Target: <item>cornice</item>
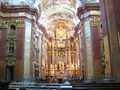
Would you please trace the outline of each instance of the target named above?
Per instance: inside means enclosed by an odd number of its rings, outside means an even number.
[[[100,11],[100,8],[99,3],[88,3],[90,4],[86,4],[82,7],[79,7],[77,11],[77,15],[80,16],[82,14],[92,10],[96,10]]]
[[[16,5],[18,6],[15,5],[7,6],[2,3],[1,3],[0,7],[0,11],[4,13],[15,13],[24,12],[28,13],[32,15],[35,15],[36,18],[40,18],[39,17],[37,9],[33,8],[31,8],[27,5],[18,5],[20,6]]]

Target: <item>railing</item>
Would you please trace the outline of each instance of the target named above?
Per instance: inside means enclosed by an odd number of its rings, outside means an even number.
[[[52,83],[20,83],[16,82],[18,83],[11,83],[9,86],[9,90],[42,90],[40,89],[49,90],[54,90],[52,89],[57,90],[120,90],[120,83],[81,83],[73,84],[75,83],[71,84],[66,84]]]
[[[14,90],[12,89],[16,90],[25,89],[25,90],[30,89],[54,89],[58,90],[63,89],[64,90],[65,89],[69,90],[67,89],[72,89],[72,86],[71,85],[63,84],[51,83],[53,84],[47,83],[13,83],[9,85],[9,90]]]

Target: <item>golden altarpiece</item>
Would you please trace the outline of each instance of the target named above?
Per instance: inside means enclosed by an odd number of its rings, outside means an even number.
[[[58,25],[60,26],[57,26],[53,33],[54,38],[50,41],[46,40],[45,41],[43,44],[43,49],[44,47],[43,53],[47,52],[47,56],[43,55],[41,70],[42,70],[42,77],[44,78],[52,76],[52,77],[57,78],[62,78],[69,79],[69,77],[76,76],[80,76],[80,63],[79,58],[75,55],[77,55],[76,44],[78,42],[74,41],[73,42],[73,38],[69,38],[69,34],[71,33],[68,33],[67,29],[68,28],[63,25]]]

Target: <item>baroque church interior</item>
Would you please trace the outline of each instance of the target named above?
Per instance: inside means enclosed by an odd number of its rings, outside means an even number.
[[[71,81],[71,80],[76,81],[82,81],[93,80],[96,82],[120,82],[120,25],[120,7],[118,7],[120,4],[120,0],[0,0],[0,81],[12,81],[24,79],[26,78],[39,81],[40,80],[44,80],[52,78],[56,82],[58,82],[58,79],[66,80]]]

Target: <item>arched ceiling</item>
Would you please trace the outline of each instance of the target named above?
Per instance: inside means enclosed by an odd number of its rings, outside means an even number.
[[[74,31],[75,26],[78,24],[79,20],[77,16],[76,17],[77,5],[77,1],[75,0],[40,0],[40,4],[39,4],[41,12],[41,15],[39,21],[47,30],[47,31],[49,34],[50,36],[50,33],[54,32],[54,30],[58,27],[65,27],[65,29],[69,32]]]
[[[9,3],[9,5],[27,5],[32,6],[34,4],[35,0],[0,0],[0,1],[4,3],[5,2]]]

